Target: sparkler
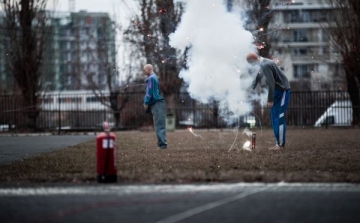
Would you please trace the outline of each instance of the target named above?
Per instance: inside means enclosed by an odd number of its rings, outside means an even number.
[[[248,138],[252,138],[253,142],[253,144],[251,141],[247,140],[243,145],[242,149],[246,150],[247,151],[253,151],[253,148],[255,148],[255,144],[254,140],[256,140],[253,138],[255,133],[251,132],[248,128],[245,128],[242,133],[243,134],[245,134]],[[238,130],[234,141],[232,145],[228,151],[229,153],[233,148],[234,146],[236,141],[237,141],[239,131]],[[239,128],[238,126],[237,131]]]
[[[231,151],[235,144],[235,143],[237,140],[238,135],[239,131],[238,132],[239,127],[237,127],[237,133],[234,141],[232,145],[228,151],[229,153]]]
[[[160,9],[159,12],[159,14],[166,14],[167,12],[167,10],[165,9]]]

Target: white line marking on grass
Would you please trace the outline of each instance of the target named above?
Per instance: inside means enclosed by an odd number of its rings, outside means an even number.
[[[270,188],[271,187],[266,187],[256,190],[246,191],[232,197],[227,198],[206,204],[186,211],[166,218],[156,222],[157,223],[175,223],[201,213],[218,207],[224,205],[234,202],[241,199],[249,196],[266,190]]]

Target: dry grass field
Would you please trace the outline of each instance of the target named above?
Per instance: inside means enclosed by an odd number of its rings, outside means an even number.
[[[257,151],[248,152],[241,149],[243,143],[248,139],[240,130],[233,149],[229,151],[236,137],[236,131],[232,130],[216,131],[194,131],[202,137],[197,137],[186,131],[168,132],[168,150],[159,150],[156,145],[156,137],[154,132],[117,132],[117,142],[119,149],[117,154],[119,183],[185,183],[208,182],[277,182],[281,181],[292,182],[360,182],[360,129],[289,129],[286,149],[282,151],[270,151],[266,148],[275,145],[271,130],[257,131]],[[96,173],[95,140],[90,142],[20,161],[7,165],[0,166],[0,182],[10,183],[67,182],[96,182]]]

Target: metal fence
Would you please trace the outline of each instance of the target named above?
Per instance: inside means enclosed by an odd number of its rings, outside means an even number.
[[[99,129],[103,121],[107,120],[113,125],[118,124],[118,128],[133,129],[152,124],[151,116],[144,113],[142,104],[143,100],[143,92],[135,93],[128,92],[116,94],[105,94],[101,96],[90,93],[75,93],[59,92],[57,93],[47,94],[40,99],[39,104],[40,109],[38,113],[37,126],[38,130],[49,131],[82,130]],[[287,112],[287,124],[295,126],[327,126],[331,125],[346,126],[351,125],[352,119],[352,108],[347,92],[341,91],[326,91],[322,92],[292,92],[289,105]],[[194,100],[186,93],[180,93],[173,102],[175,109],[171,112],[175,114],[177,128],[184,128],[188,126],[194,126],[198,128],[224,128],[229,127],[218,115],[217,103],[214,101],[207,104],[203,104]],[[0,131],[16,131],[20,130],[26,126],[26,119],[27,115],[38,112],[32,108],[27,108],[23,106],[22,100],[20,95],[0,95]],[[239,121],[236,125],[253,127],[261,125],[264,127],[270,126],[270,109],[254,102],[254,108],[252,113],[243,117],[239,117]]]

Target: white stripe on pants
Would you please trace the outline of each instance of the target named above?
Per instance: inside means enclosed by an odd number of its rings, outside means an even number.
[[[279,145],[284,145],[284,123],[282,123],[279,127]],[[286,91],[284,91],[282,97],[280,108],[281,109],[282,109],[285,103],[286,93]],[[282,117],[284,117],[284,109],[282,113],[280,113],[279,118],[279,122]]]

